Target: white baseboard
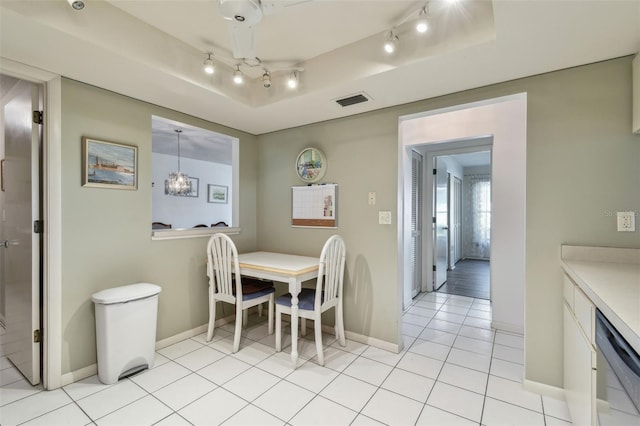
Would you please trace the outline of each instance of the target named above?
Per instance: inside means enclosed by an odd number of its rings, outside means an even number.
[[[345,335],[347,339],[351,340],[395,353],[399,353],[400,349],[399,345],[357,333],[345,330]],[[155,349],[158,350],[179,342],[201,334],[207,331],[208,324],[204,324],[199,326],[158,341],[156,342]],[[97,374],[97,363],[95,363],[62,375],[61,386],[65,386],[72,383],[82,380],[93,375]],[[235,321],[234,314],[217,320],[215,326],[218,327],[226,324]],[[334,326],[324,325],[321,327],[326,334],[334,334]]]
[[[61,378],[61,387],[84,379],[97,374],[97,364],[94,363],[90,365],[74,371],[67,373],[63,374]]]
[[[156,342],[155,349],[158,350],[171,345],[203,333],[207,331],[208,323],[161,340]],[[97,363],[95,363],[90,365],[68,373],[63,374],[61,380],[61,386],[65,386],[72,383],[76,382],[97,374]],[[223,325],[230,322],[229,318],[233,320],[233,316],[224,318],[222,318],[216,321],[216,327]]]
[[[515,333],[520,334],[524,334],[524,328],[521,326],[514,325],[514,324],[495,321],[492,321],[491,326],[493,328],[499,330]]]
[[[161,340],[156,342],[155,348],[158,350],[179,342],[185,340],[203,333],[207,331],[208,325],[209,324],[205,324],[192,329]],[[223,324],[218,324],[219,319],[216,323],[216,326]]]
[[[371,337],[367,336],[357,333],[345,330],[345,337],[350,340],[376,347],[377,348],[389,351],[395,353],[399,353],[400,351],[399,345],[395,344]],[[335,334],[335,330],[333,326],[323,325],[322,328],[323,332],[330,334]],[[313,328],[308,326],[307,328]]]
[[[400,345],[392,343],[368,336],[348,331],[345,331],[346,338],[357,342],[367,344],[371,346],[391,352],[396,353],[396,354],[400,352]]]
[[[554,398],[556,399],[565,400],[565,389],[545,384],[525,379],[523,381],[523,386],[525,390]]]

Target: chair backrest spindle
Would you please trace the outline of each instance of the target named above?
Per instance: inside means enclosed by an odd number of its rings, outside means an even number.
[[[214,234],[210,239],[208,244],[207,251],[208,256],[207,271],[210,281],[210,285],[215,286],[216,292],[226,295],[230,299],[234,299],[237,295],[241,301],[242,293],[240,280],[237,250],[232,240],[225,234]]]
[[[341,237],[337,235],[333,235],[326,242],[321,253],[320,259],[319,272],[316,290],[315,308],[319,309],[322,304],[332,303],[342,295],[346,254],[345,244]]]

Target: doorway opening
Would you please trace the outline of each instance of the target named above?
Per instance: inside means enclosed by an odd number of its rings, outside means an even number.
[[[434,259],[435,270],[433,287],[435,292],[490,300],[491,218],[491,150],[482,148],[478,151],[459,154],[436,155],[433,159],[433,169],[435,173],[433,192],[434,196],[433,211],[434,225],[433,229]]]
[[[512,95],[438,109],[401,117],[399,125],[398,204],[398,277],[399,313],[403,312],[412,305],[410,248],[411,240],[411,151],[417,150],[425,155],[425,164],[432,164],[432,157],[466,152],[441,152],[448,150],[486,146],[491,150],[491,246],[490,279],[492,316],[491,327],[519,333],[524,332],[525,276],[526,147],[527,97],[526,92]],[[422,273],[422,292],[432,292],[433,244],[428,222],[424,222],[424,231],[422,235],[423,262]],[[423,210],[429,213],[427,220],[432,222],[431,198],[424,196]],[[433,175],[430,170],[424,177],[425,195],[432,185]],[[398,321],[399,344],[402,345],[402,321]]]

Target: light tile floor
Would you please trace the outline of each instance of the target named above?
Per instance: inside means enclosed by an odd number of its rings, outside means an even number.
[[[326,367],[317,364],[312,331],[301,341],[299,366],[295,371],[291,367],[289,353],[290,336],[284,333],[284,352],[274,352],[274,335],[268,335],[264,319],[252,315],[238,353],[232,354],[231,326],[221,326],[212,342],[207,343],[203,334],[157,351],[155,367],[109,386],[103,384],[94,376],[53,391],[30,386],[4,356],[0,357],[0,422],[3,426],[22,425],[195,425],[462,425],[570,425],[570,417],[565,402],[526,391],[522,388],[523,366],[523,336],[494,330],[490,328],[491,308],[488,301],[458,296],[432,293],[418,296],[403,317],[404,350],[397,354],[352,341],[342,348],[332,335],[324,335]]]

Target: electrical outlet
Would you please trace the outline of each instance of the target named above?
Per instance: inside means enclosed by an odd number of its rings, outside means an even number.
[[[391,215],[391,211],[379,211],[379,224],[391,224],[392,222]]]
[[[622,232],[635,232],[635,211],[627,211],[625,212],[617,212],[617,231]]]

